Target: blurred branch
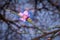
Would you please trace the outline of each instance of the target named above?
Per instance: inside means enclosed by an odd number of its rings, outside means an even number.
[[[11,1],[12,0],[7,0],[9,1],[6,1],[4,5],[1,7],[0,8],[2,10],[4,10],[5,6],[7,8],[9,5]]]
[[[54,31],[46,33],[47,34],[43,34],[40,36],[32,39],[32,40],[36,40],[34,39],[39,40],[41,38],[53,33],[56,33],[60,31],[60,29],[56,30],[54,30]]]
[[[60,1],[60,0],[55,0],[57,2],[53,3],[55,1],[49,0],[47,1],[53,6],[55,6],[60,12],[60,5],[56,4],[59,2],[57,1]]]
[[[60,28],[60,25],[56,25],[55,27],[48,28],[49,30],[57,28]]]
[[[44,31],[43,31],[34,25],[31,27],[24,25],[22,25],[20,26],[15,23],[16,21],[17,20],[13,21],[7,19],[6,20],[4,16],[0,14],[0,20],[2,20],[8,24],[8,23],[11,24],[15,25],[19,30],[21,27],[21,26],[25,28],[30,28],[37,29],[44,33]]]
[[[35,12],[34,16],[36,16],[37,12],[37,0],[35,0]]]
[[[12,21],[7,19],[6,20],[4,16],[0,14],[0,20],[3,20],[4,22],[13,24],[17,26],[17,27],[21,27],[19,26],[14,23],[16,21]]]

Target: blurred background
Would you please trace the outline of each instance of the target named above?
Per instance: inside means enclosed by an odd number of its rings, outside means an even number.
[[[0,40],[60,40],[60,0],[0,0]],[[18,15],[20,11],[21,12],[23,13],[25,10],[28,10],[28,14],[30,15],[29,18],[31,18],[32,22],[33,23],[30,23],[27,21],[24,22],[20,20],[20,16]]]

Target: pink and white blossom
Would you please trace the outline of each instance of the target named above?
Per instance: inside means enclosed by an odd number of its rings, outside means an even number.
[[[19,19],[25,22],[27,18],[27,17],[31,16],[28,14],[28,11],[24,11],[23,14],[21,11],[18,15],[22,18]]]

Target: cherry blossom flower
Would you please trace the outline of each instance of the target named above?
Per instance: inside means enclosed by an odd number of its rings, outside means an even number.
[[[24,23],[27,19],[28,17],[29,19],[30,14],[29,16],[28,11],[24,11],[23,14],[21,11],[18,15],[20,16],[20,20],[24,21]]]

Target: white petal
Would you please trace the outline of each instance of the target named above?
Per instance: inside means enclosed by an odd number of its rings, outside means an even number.
[[[21,12],[17,15],[22,16],[23,16],[23,12],[22,14]]]
[[[28,15],[28,11],[24,11],[24,15]]]

